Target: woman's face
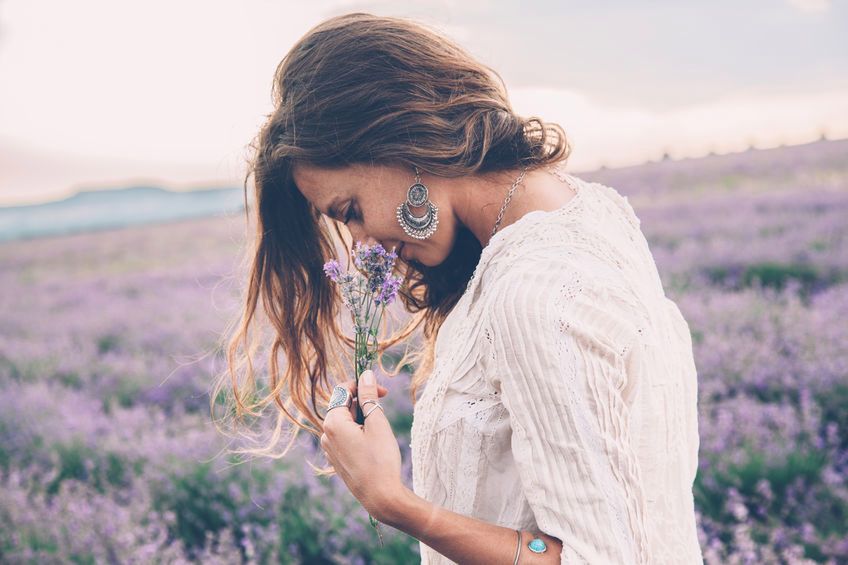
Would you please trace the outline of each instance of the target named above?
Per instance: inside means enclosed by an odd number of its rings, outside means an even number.
[[[449,197],[451,192],[446,186],[448,179],[434,179],[433,183],[422,177],[422,181],[428,188],[428,197],[439,209],[438,215],[439,221],[436,231],[427,239],[421,240],[407,236],[396,217],[396,208],[406,200],[408,187],[415,182],[414,171],[385,166],[358,164],[335,170],[318,168],[310,165],[296,164],[293,170],[293,177],[299,191],[325,215],[345,223],[354,240],[369,244],[380,243],[388,251],[394,249],[404,260],[418,262],[427,266],[434,266],[443,262],[449,254],[455,242],[457,225]],[[422,217],[427,207],[409,207],[414,215]]]

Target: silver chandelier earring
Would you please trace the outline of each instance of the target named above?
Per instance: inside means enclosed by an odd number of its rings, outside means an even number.
[[[408,236],[418,239],[427,239],[434,233],[438,226],[438,207],[428,199],[428,188],[421,182],[419,170],[415,166],[415,182],[408,189],[406,200],[397,207],[396,214],[399,223]],[[415,216],[410,209],[409,206],[426,206],[427,210],[423,216]]]

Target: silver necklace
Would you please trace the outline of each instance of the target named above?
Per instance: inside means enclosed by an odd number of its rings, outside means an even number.
[[[527,166],[524,165],[521,173],[513,183],[501,208],[497,217],[496,222],[491,233],[489,243],[491,239],[497,231],[501,222],[506,208],[512,197],[514,192],[524,177],[527,171]],[[480,263],[479,262],[467,284],[466,291],[467,292],[476,276]]]

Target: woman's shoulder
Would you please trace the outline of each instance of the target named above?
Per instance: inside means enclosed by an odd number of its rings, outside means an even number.
[[[603,285],[605,280],[609,283],[620,284],[620,274],[607,254],[598,252],[598,245],[593,242],[595,236],[579,225],[574,225],[568,220],[549,219],[535,227],[526,234],[527,239],[522,243],[505,250],[492,259],[484,276],[484,291],[501,292],[505,289],[520,287],[542,293],[576,280],[597,286]]]
[[[637,328],[644,323],[648,305],[636,295],[636,291],[618,267],[602,255],[582,247],[549,247],[541,243],[499,265],[484,282],[485,306],[496,323],[512,323],[510,319],[518,317],[534,320],[553,317],[571,320],[575,324],[598,326],[598,331],[606,329],[615,334],[615,342],[628,343],[637,337]]]
[[[597,194],[605,199],[612,204],[622,216],[638,230],[641,226],[641,222],[629,200],[628,196],[624,195],[615,188],[598,182],[593,182],[592,184]]]
[[[537,211],[519,221],[514,230],[505,236],[489,254],[488,261],[500,272],[563,269],[571,271],[587,270],[601,273],[616,269],[626,258],[628,262],[642,255],[636,243],[642,239],[640,221],[627,197],[614,188],[598,182],[587,181],[575,175],[567,175],[578,192],[564,207],[550,211]]]

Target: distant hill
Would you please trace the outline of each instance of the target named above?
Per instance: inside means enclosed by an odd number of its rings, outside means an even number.
[[[739,191],[774,191],[823,188],[845,190],[844,181],[848,168],[848,139],[834,140],[820,140],[802,144],[763,149],[751,148],[741,152],[680,159],[669,159],[625,167],[601,169],[577,173],[582,178],[611,186],[628,196],[635,206],[651,205],[663,200],[686,199],[697,196],[720,196]]]
[[[844,190],[843,181],[848,163],[848,139],[816,141],[804,144],[765,149],[751,149],[736,153],[681,159],[668,159],[620,168],[604,168],[574,173],[586,180],[608,184],[628,196],[637,209],[664,201],[725,194],[738,191],[771,191],[824,188]],[[7,207],[0,207],[0,242],[19,239],[105,229],[239,212],[244,210],[243,188],[224,188],[187,191],[172,191],[152,186],[136,186],[122,189],[81,191],[65,199],[42,204]],[[250,207],[255,205],[250,194]]]
[[[40,204],[4,207],[0,207],[0,241],[5,241],[104,229],[238,212],[244,209],[242,188],[221,188],[186,191],[174,191],[152,186],[134,186],[125,188],[105,190],[84,190],[64,199]]]

